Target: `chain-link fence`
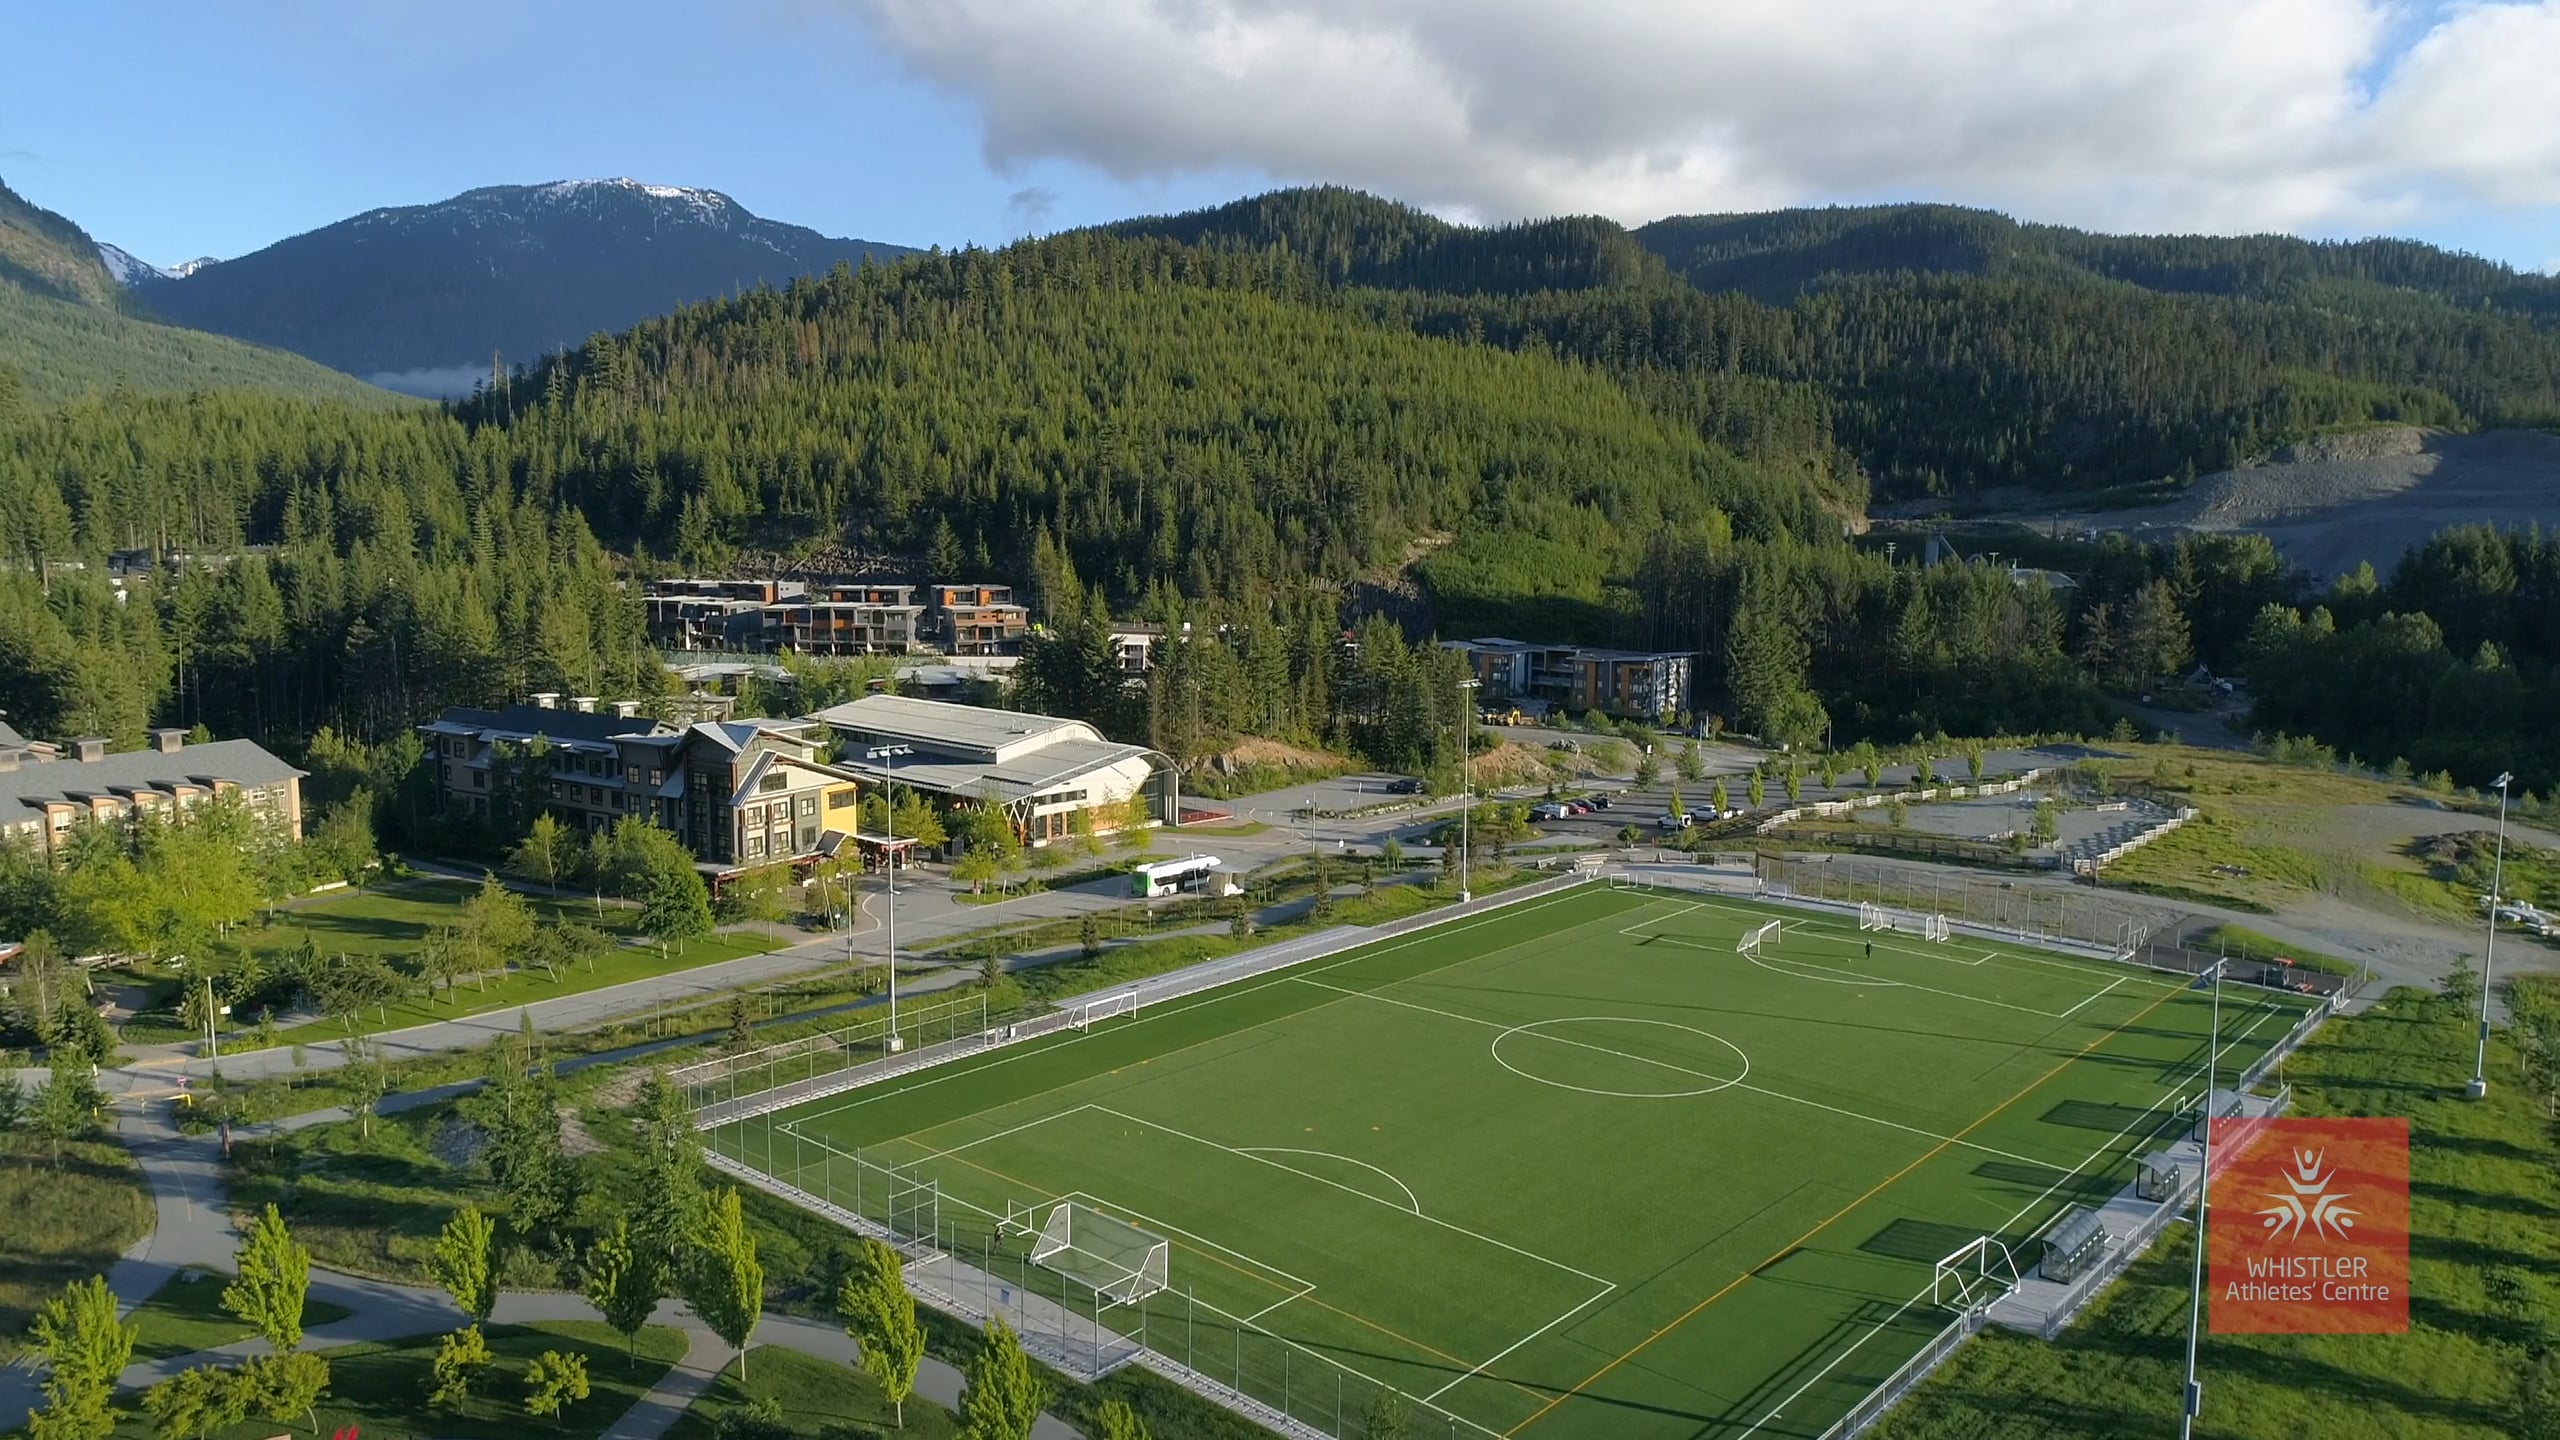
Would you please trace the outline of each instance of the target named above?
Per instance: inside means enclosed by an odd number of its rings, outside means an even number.
[[[991,1205],[947,1191],[936,1161],[899,1162],[880,1152],[835,1147],[766,1111],[705,1132],[707,1156],[716,1168],[856,1230],[886,1239],[908,1254],[908,1281],[926,1300],[976,1323],[1001,1314],[1031,1353],[1067,1373],[1088,1381],[1135,1361],[1286,1434],[1356,1440],[1388,1432],[1413,1437],[1492,1437],[1497,1432],[1341,1361],[1314,1344],[1276,1332],[1229,1294],[1223,1305],[1180,1277],[1185,1261],[1203,1258],[1197,1246],[1177,1253],[1175,1285],[1130,1303],[1115,1303],[1094,1280],[1032,1262],[1033,1244],[1058,1197]],[[1253,1310],[1268,1313],[1305,1294],[1303,1283],[1242,1256],[1224,1255],[1221,1262],[1248,1277],[1230,1290],[1259,1282],[1270,1290]]]

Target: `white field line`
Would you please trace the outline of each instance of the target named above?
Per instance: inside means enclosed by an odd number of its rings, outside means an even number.
[[[2183,1099],[2183,1082],[2172,1081],[2160,1098],[2051,1186],[1989,1233],[1996,1234],[2003,1232],[2040,1206],[2065,1184],[2069,1183],[2111,1150],[2169,1100]],[[1748,1440],[1780,1415],[1785,1408],[1817,1384],[1870,1340],[1896,1321],[1922,1298],[1935,1292],[1934,1275],[1933,1281],[1862,1335],[1749,1428],[1736,1440]],[[2243,1032],[2221,1048],[2223,1054],[2258,1028],[2270,1011],[2265,1011]],[[2200,1067],[2194,1074],[2199,1081],[2204,1078],[2205,1070]]]
[[[1747,951],[1736,951],[1740,958],[1768,972],[1802,980],[1869,988],[1898,988],[2049,1019],[2066,1019],[2068,1012],[2053,1012],[1981,996],[1894,979],[1887,976],[1836,967],[1782,955],[1774,959]],[[1668,933],[1658,933],[1650,938],[1713,953],[1722,953],[1722,948]]]
[[[1450,1390],[1472,1379],[1518,1350],[1533,1342],[1615,1292],[1613,1286],[1596,1293],[1445,1384],[1422,1399],[1425,1404],[1433,1403]]]
[[[964,1143],[929,1153],[908,1163],[912,1166],[919,1166],[955,1155],[971,1148],[1005,1138],[1020,1132],[1040,1127],[1090,1106],[1078,1106],[1063,1110],[1053,1111],[1022,1123]]]
[[[1133,1026],[1163,1020],[1243,994],[1259,992],[1303,974],[1325,973],[1431,940],[1497,923],[1511,923],[1524,914],[1590,893],[1576,888],[1443,927],[1428,928],[1383,944],[1355,947],[1341,958],[1275,972],[1257,982],[1212,987],[1192,997],[1144,1008],[1132,1020]],[[812,1122],[968,1075],[973,1075],[1047,1051],[1047,1045],[1011,1046],[983,1065],[958,1064],[935,1067],[911,1084],[882,1083],[855,1093],[860,1097],[828,1109],[797,1117],[798,1121]],[[1539,935],[1497,950],[1464,956],[1436,969],[1441,970],[1485,960],[1526,945],[1554,943],[1559,937],[1615,917],[1603,916],[1562,930]],[[1231,1031],[1159,1054],[1156,1059],[1228,1038],[1240,1031]],[[1091,1076],[1063,1082],[1050,1091],[1082,1083]],[[1051,1092],[1042,1090],[1009,1103],[1021,1103]]]
[[[2053,1019],[2065,1019],[2079,1008],[2057,1013],[1981,996],[1929,986],[1788,956],[1782,952],[1773,959],[1747,953],[1742,957],[1771,971],[1817,982],[1908,989]],[[1844,944],[1869,944],[1860,937],[1877,932],[1850,931],[1835,923],[1804,919],[1791,921],[1785,933],[1808,932],[1827,941],[1835,939]],[[1945,952],[1887,943],[1877,947],[1885,951],[1945,963],[1981,964],[1951,960]],[[1678,899],[1693,908],[1748,916],[1758,913],[1709,901]],[[1717,954],[1723,948],[1658,931],[1653,937]],[[2091,974],[2084,965],[2059,960],[2057,964],[2085,976]],[[2100,995],[2138,977],[2119,975]],[[1826,974],[1804,974],[1778,967],[1797,967]],[[1995,958],[1994,952],[1985,951],[1984,959]]]
[[[2062,1013],[2059,1018],[2066,1018],[2115,990],[2125,982],[2125,978],[2120,978],[2103,989],[2094,993]]]
[[[1561,1262],[1442,1219],[1406,1209],[1380,1197],[1330,1179],[1169,1126],[1095,1104],[1086,1108],[1294,1174],[1434,1226],[1602,1286],[1614,1288],[1614,1282]]]
[[[2031,953],[2031,947],[2021,942],[2010,955],[1986,950],[1984,959],[2032,963],[2088,976],[2105,962]],[[1851,924],[1826,915],[1787,916],[1787,929],[1791,933],[1801,929],[1840,943],[1856,943],[1856,936],[1873,932],[1857,932]],[[1665,895],[1665,899],[1693,908],[1740,916],[1757,916],[1763,912],[1690,895]],[[1948,962],[1948,957],[1941,951],[1885,943],[1877,948],[1893,953]],[[2131,973],[2124,978],[2162,991],[2183,988],[2183,984],[2143,973]]]
[[[1530,1037],[1652,1066],[1789,1103],[1816,1108],[1851,1119],[1958,1146],[2040,1168],[2052,1168],[2046,1162],[1857,1111],[1663,1061],[1560,1036],[1544,1031],[1522,1031]],[[1359,996],[1479,1026],[1509,1032],[1519,1027],[1424,1005],[1377,992],[1341,990],[1346,996]],[[1343,989],[1320,981],[1299,977],[1305,983],[1329,989]]]
[[[1367,1170],[1382,1177],[1404,1194],[1408,1209],[1418,1217],[1423,1213],[1415,1192],[1391,1172],[1377,1165],[1333,1152],[1293,1147],[1248,1146],[1230,1148],[1243,1155],[1284,1154],[1330,1159]]]
[[[1247,1316],[1241,1317],[1241,1323],[1250,1325],[1258,1322],[1278,1309],[1314,1293],[1316,1287],[1311,1284],[1302,1289],[1258,1310]]]

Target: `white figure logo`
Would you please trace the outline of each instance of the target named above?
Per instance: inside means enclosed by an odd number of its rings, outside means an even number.
[[[2285,1177],[2289,1192],[2266,1196],[2276,1203],[2260,1211],[2269,1242],[2288,1241],[2298,1242],[2306,1232],[2324,1239],[2346,1240],[2358,1212],[2345,1206],[2346,1194],[2328,1192],[2335,1173],[2324,1173],[2324,1151],[2296,1151],[2292,1170]]]

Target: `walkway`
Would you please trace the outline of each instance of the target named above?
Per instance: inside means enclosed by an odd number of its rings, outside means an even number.
[[[123,1117],[118,1134],[134,1154],[154,1195],[154,1231],[108,1272],[109,1287],[128,1315],[183,1269],[229,1274],[238,1244],[222,1180],[218,1138],[181,1135],[163,1105]],[[347,1310],[346,1318],[307,1330],[302,1348],[312,1350],[441,1333],[457,1327],[463,1319],[444,1292],[313,1267],[309,1295]],[[684,1331],[688,1351],[648,1395],[604,1432],[605,1440],[658,1440],[736,1354],[676,1300],[662,1301],[652,1320]],[[849,1366],[857,1356],[854,1340],[838,1327],[768,1311],[760,1321],[751,1346],[783,1348]],[[581,1296],[564,1292],[507,1292],[499,1298],[491,1320],[502,1325],[602,1318]],[[119,1379],[125,1387],[144,1387],[196,1365],[230,1363],[268,1348],[254,1339],[191,1354],[133,1364]],[[0,1371],[0,1416],[22,1415],[41,1402],[36,1372],[22,1364]],[[928,1356],[918,1370],[917,1396],[955,1407],[964,1381],[960,1370]],[[1045,1414],[1034,1431],[1035,1440],[1082,1440],[1078,1431]],[[405,1108],[443,1095],[428,1092],[388,1099],[386,1108]],[[318,1113],[275,1122],[279,1130],[321,1122]]]

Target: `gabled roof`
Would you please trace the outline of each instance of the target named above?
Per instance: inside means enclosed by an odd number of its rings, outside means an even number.
[[[495,711],[465,707],[450,707],[424,729],[450,734],[478,734],[495,730],[510,736],[539,736],[552,740],[598,742],[619,738],[638,738],[666,728],[659,721],[646,717],[554,709],[519,703]]]
[[[210,787],[223,782],[254,788],[305,775],[251,740],[227,740],[184,746],[173,752],[146,750],[110,754],[94,761],[61,760],[0,773],[0,820],[14,821],[24,817],[24,807],[58,803],[84,803],[91,798],[184,786]]]

